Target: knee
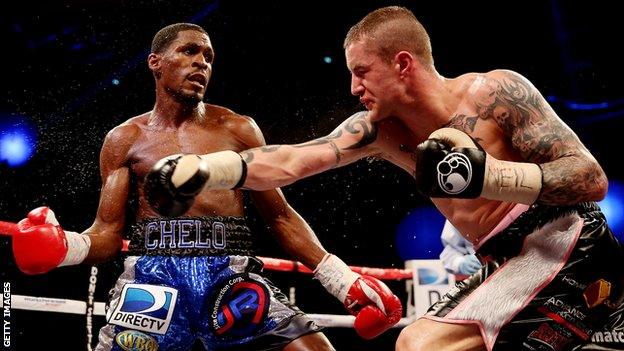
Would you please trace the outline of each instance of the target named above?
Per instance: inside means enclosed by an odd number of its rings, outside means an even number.
[[[426,328],[421,328],[419,324],[420,323],[416,322],[404,328],[400,333],[396,343],[395,350],[398,351],[422,351],[426,350],[431,351],[429,347],[430,339],[428,336],[431,333],[428,333]]]

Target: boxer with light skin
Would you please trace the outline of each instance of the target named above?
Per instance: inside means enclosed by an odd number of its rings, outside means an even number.
[[[475,247],[484,264],[483,268],[434,304],[425,316],[403,330],[397,341],[396,350],[540,350],[546,345],[557,350],[571,350],[585,343],[592,331],[621,316],[609,316],[623,299],[623,270],[613,267],[612,262],[621,262],[624,257],[595,201],[602,199],[607,191],[607,178],[599,164],[575,134],[557,115],[533,84],[518,73],[500,69],[484,73],[468,73],[455,78],[445,78],[435,68],[428,34],[410,10],[399,7],[387,7],[372,12],[351,28],[344,42],[347,65],[351,75],[351,93],[359,98],[368,111],[353,114],[327,136],[297,145],[271,145],[236,153],[202,155],[202,173],[207,179],[199,190],[239,187],[258,190],[287,185],[304,178],[372,156],[387,160],[414,176],[416,186]],[[175,192],[176,186],[164,181],[163,185]],[[172,169],[165,179],[178,171]],[[579,312],[571,318],[570,310]]]
[[[194,171],[201,164],[196,156],[182,158],[181,154],[233,153],[265,145],[262,133],[253,120],[223,107],[202,102],[212,71],[215,54],[209,36],[200,26],[180,23],[163,28],[155,36],[147,63],[155,78],[157,99],[152,110],[128,120],[110,131],[106,137],[100,155],[102,186],[99,205],[93,225],[81,234],[62,229],[51,210],[44,207],[31,211],[13,234],[13,250],[18,267],[27,274],[42,274],[59,266],[107,261],[120,253],[123,235],[130,239],[129,256],[124,263],[125,270],[114,288],[106,326],[101,330],[97,350],[115,350],[128,349],[118,336],[132,333],[166,350],[189,350],[197,338],[210,350],[244,349],[249,350],[334,350],[319,326],[289,301],[287,297],[259,274],[263,264],[254,257],[252,235],[245,222],[243,194],[240,189],[198,193],[196,186],[205,180]],[[381,280],[352,272],[346,264],[323,248],[311,228],[287,202],[279,188],[250,192],[251,197],[261,215],[285,251],[309,267],[316,268],[316,278],[356,316],[354,327],[361,336],[368,339],[377,336],[399,321],[402,313],[401,303]],[[158,192],[161,180],[153,169],[194,170],[188,173],[179,172],[170,180],[179,185],[178,193]],[[160,309],[128,310],[124,301],[136,302],[137,297],[149,295],[164,305]],[[137,187],[138,205],[134,218],[125,218],[132,185]],[[159,202],[158,212],[147,203]],[[124,233],[125,224],[130,224],[129,233]]]

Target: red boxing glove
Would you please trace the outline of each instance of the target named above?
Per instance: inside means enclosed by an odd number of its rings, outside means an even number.
[[[371,339],[381,334],[398,322],[401,318],[402,314],[402,306],[400,301],[383,282],[373,277],[367,276],[361,276],[349,289],[347,296],[344,302],[345,306],[350,313],[356,316],[354,327],[360,336],[365,339]]]
[[[12,240],[13,252],[18,268],[26,274],[43,274],[59,266],[79,263],[86,257],[90,244],[88,236],[72,232],[65,232],[58,223],[53,212],[48,207],[40,207],[29,212],[26,218],[18,223],[18,233],[13,236]]]
[[[315,276],[328,291],[342,301],[349,312],[356,316],[354,327],[357,333],[364,339],[371,339],[381,334],[399,321],[402,315],[402,306],[399,300],[384,283],[375,278],[367,276],[361,276],[350,269],[344,262],[334,255],[327,254],[315,270]]]

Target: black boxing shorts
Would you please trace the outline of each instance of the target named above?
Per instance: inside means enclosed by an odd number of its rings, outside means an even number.
[[[624,252],[608,227],[604,216],[595,203],[584,203],[573,206],[557,206],[533,205],[494,235],[488,235],[487,240],[477,247],[477,253],[484,264],[481,270],[465,280],[461,281],[438,302],[431,306],[424,318],[446,323],[465,324],[474,324],[478,326],[488,351],[529,350],[551,351],[591,349],[586,347],[592,343],[592,336],[610,325],[621,324],[624,278],[622,266],[624,262]],[[594,348],[594,350],[618,350],[611,348]]]

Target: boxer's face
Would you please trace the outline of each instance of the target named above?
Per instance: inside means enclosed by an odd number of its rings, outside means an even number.
[[[209,38],[206,34],[192,30],[178,32],[177,38],[161,53],[160,65],[158,71],[160,75],[156,83],[163,85],[166,91],[170,93],[177,101],[193,104],[197,104],[203,99],[209,79],[211,75],[214,56],[214,52]]]
[[[367,110],[375,112],[376,119],[382,119],[393,113],[392,109],[397,101],[399,83],[397,75],[391,63],[386,62],[373,51],[370,49],[371,45],[364,40],[360,40],[353,43],[348,46],[345,51],[347,64],[348,68],[351,73],[351,93],[359,97],[361,103],[365,106]]]

